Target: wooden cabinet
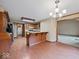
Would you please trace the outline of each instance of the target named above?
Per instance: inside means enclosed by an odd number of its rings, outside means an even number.
[[[0,12],[0,32],[2,32],[6,31],[7,23],[7,21],[6,16],[4,12]]]
[[[36,23],[36,24],[35,24],[30,23],[25,25],[26,27],[24,28],[29,29],[39,29],[40,27],[40,23]]]
[[[9,49],[11,41],[11,37],[10,36],[6,31],[7,24],[7,20],[5,12],[0,12],[0,53],[7,53],[5,52],[9,51]]]
[[[48,32],[40,32],[38,33],[30,33],[26,35],[27,43],[28,46],[34,45],[39,43],[44,42],[46,41],[47,33]]]

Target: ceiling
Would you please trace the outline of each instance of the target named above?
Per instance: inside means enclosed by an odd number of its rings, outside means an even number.
[[[50,17],[49,14],[50,12],[54,12],[52,13],[54,14],[55,3],[53,2],[56,0],[0,0],[0,5],[9,12],[10,18],[13,20],[20,20],[20,17],[24,16],[27,17],[35,19],[38,21],[46,18]],[[67,9],[67,14],[65,15],[77,12],[79,12],[79,0],[59,0],[61,1],[59,5],[60,11],[61,13],[61,10],[66,9]]]

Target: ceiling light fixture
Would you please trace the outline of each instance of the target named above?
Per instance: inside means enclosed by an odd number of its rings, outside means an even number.
[[[66,12],[68,11],[64,9],[62,12],[64,14],[68,13]]]
[[[49,13],[50,16],[54,15],[51,13],[53,12]]]
[[[58,13],[59,12],[59,8],[56,8],[55,11],[56,12]]]
[[[21,20],[25,22],[35,22],[35,19],[33,19],[25,17],[21,17]]]
[[[60,13],[59,16],[60,17],[64,16]]]
[[[28,22],[33,22],[35,21],[31,21],[29,20],[24,19],[21,21]]]
[[[59,5],[60,1],[61,0],[55,0],[55,12],[54,16],[52,12],[48,15],[52,16],[52,14],[54,18],[62,17],[64,13],[65,15],[67,12],[67,10],[66,9],[62,10],[62,13],[60,13]]]

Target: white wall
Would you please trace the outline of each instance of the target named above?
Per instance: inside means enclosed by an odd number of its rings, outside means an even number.
[[[40,25],[40,31],[43,32],[48,32],[47,39],[47,40],[52,42],[55,41],[56,41],[56,21],[54,19],[50,18],[46,20],[41,22]]]
[[[13,36],[16,37],[17,37],[18,33],[18,30],[16,24],[13,24]]]
[[[73,35],[79,35],[79,21],[73,20],[65,20],[67,21],[62,21],[58,22],[58,29],[60,30],[58,30],[60,34],[64,34]]]
[[[0,11],[4,11],[4,7],[3,9],[2,5],[0,5]]]

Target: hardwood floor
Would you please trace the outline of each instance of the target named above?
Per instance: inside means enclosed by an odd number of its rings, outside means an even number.
[[[26,42],[25,38],[23,38],[19,37],[19,38],[15,40],[10,50],[10,54],[9,59],[79,59],[79,48],[76,48],[62,43],[58,43],[54,42],[55,43],[48,42],[44,42],[37,45],[36,45],[29,47],[26,46]]]

